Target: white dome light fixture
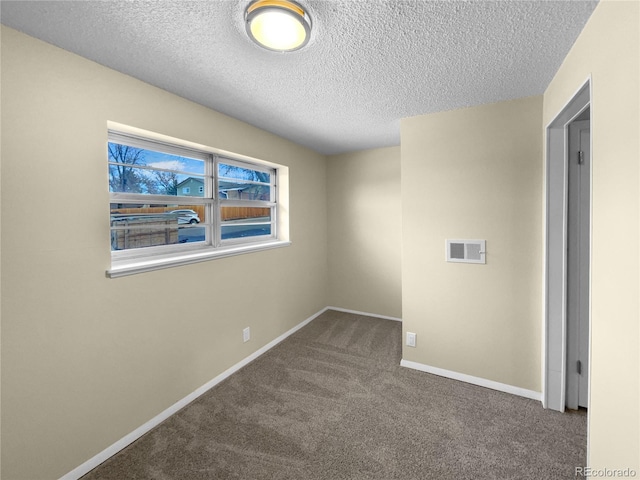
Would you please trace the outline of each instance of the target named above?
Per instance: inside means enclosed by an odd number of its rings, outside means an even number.
[[[286,52],[300,49],[309,41],[311,29],[311,20],[309,16],[301,6],[289,0],[257,0],[249,4],[245,12],[246,29],[249,36],[260,46],[273,51]]]

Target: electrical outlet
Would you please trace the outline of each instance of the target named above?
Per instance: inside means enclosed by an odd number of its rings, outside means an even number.
[[[416,333],[408,332],[406,334],[406,345],[411,347],[415,347],[416,345]]]
[[[247,327],[243,329],[243,342],[246,342],[250,340],[250,327]]]

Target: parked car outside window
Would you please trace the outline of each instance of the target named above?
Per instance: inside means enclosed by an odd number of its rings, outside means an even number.
[[[188,209],[183,209],[179,210],[175,210],[167,212],[169,214],[178,216],[178,224],[193,224],[200,223],[200,219],[198,215],[194,210]]]

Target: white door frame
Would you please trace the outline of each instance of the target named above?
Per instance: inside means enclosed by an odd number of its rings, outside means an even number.
[[[591,78],[589,77],[545,129],[546,138],[544,230],[544,299],[542,376],[542,401],[543,407],[564,412],[566,396],[566,350],[567,334],[566,330],[567,262],[566,254],[567,242],[568,188],[568,125],[587,108],[591,105]],[[591,112],[593,124],[593,109]]]

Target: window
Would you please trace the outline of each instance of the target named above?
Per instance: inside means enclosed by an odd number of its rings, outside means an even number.
[[[107,273],[111,277],[204,260],[215,257],[283,245],[278,236],[276,219],[278,211],[276,184],[278,170],[270,166],[196,149],[146,139],[117,132],[109,131],[108,158],[110,205],[110,229],[112,268]]]

